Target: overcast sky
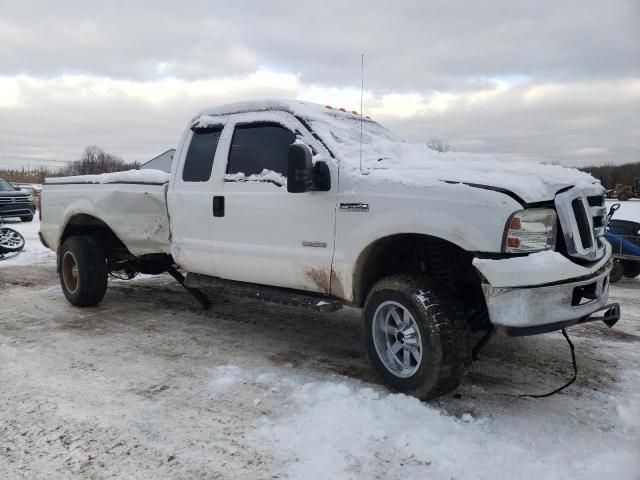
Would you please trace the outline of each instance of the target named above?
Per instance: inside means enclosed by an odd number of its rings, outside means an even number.
[[[365,53],[365,112],[412,142],[443,136],[456,151],[494,152],[502,159],[527,159],[576,165],[640,161],[640,0],[462,1],[443,0],[395,1],[160,1],[0,1],[0,165],[8,166],[17,157],[67,160],[77,158],[86,145],[95,144],[130,161],[144,161],[175,145],[188,118],[204,107],[240,100],[264,98],[294,98],[360,110],[360,54]]]

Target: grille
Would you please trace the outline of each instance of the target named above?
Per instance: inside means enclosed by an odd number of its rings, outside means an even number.
[[[0,205],[5,205],[9,204],[12,205],[27,204],[32,202],[27,198],[29,197],[0,197]]]
[[[593,261],[601,259],[605,252],[605,243],[602,238],[605,233],[607,208],[605,207],[603,191],[601,187],[575,188],[556,195],[555,202],[567,250],[568,255],[580,260]]]

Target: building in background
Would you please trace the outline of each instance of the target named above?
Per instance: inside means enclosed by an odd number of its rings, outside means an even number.
[[[164,171],[170,173],[175,152],[175,149],[170,149],[139,166],[140,169],[155,169]]]

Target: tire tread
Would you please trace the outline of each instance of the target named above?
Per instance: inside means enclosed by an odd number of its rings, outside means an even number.
[[[406,274],[400,274],[383,278],[374,285],[369,293],[365,307],[365,318],[371,309],[368,304],[376,293],[386,290],[399,292],[411,299],[417,308],[423,311],[423,318],[416,319],[420,324],[422,328],[428,330],[439,342],[439,365],[431,365],[437,369],[431,381],[412,386],[407,382],[408,388],[398,388],[398,383],[394,382],[392,387],[423,399],[430,399],[446,394],[458,386],[464,374],[471,352],[469,327],[456,312],[448,298],[447,294],[439,289],[427,278],[422,276]],[[392,374],[380,370],[375,361],[376,370],[388,384],[386,376]],[[375,347],[367,346],[369,355],[375,354]],[[365,328],[370,327],[370,323],[367,319]],[[365,331],[365,339],[369,338],[368,331]]]

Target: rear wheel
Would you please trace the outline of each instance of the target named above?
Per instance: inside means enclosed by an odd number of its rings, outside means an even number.
[[[634,278],[640,275],[640,261],[623,261],[622,264],[624,271],[624,276],[628,278]]]
[[[364,310],[365,345],[375,369],[385,383],[393,389],[411,394],[423,399],[430,399],[447,393],[459,386],[470,352],[470,341],[468,328],[452,308],[444,293],[438,291],[423,278],[409,275],[394,275],[381,280],[375,284],[368,296]]]
[[[108,272],[105,252],[101,245],[93,238],[88,236],[77,236],[68,238],[63,244],[58,255],[58,270],[61,287],[67,300],[74,305],[83,307],[96,305],[102,300],[106,292]]]
[[[629,193],[625,191],[618,192],[617,199],[621,201],[625,201],[629,200],[630,196],[630,194]]]

